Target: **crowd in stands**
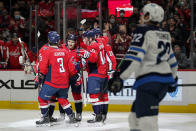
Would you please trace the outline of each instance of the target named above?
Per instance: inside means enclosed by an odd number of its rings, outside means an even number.
[[[129,46],[130,42],[132,38],[132,32],[134,31],[138,24],[141,24],[140,17],[142,15],[141,8],[147,3],[156,3],[160,5],[164,8],[165,14],[165,18],[160,26],[171,33],[173,50],[179,65],[179,69],[186,69],[190,68],[190,62],[191,64],[190,55],[190,16],[191,12],[190,7],[188,0],[132,0],[133,10],[133,14],[129,17],[124,17],[125,12],[122,9],[119,13],[120,17],[116,17],[116,14],[108,16],[107,13],[103,13],[103,35],[107,35],[109,38],[109,42],[112,47],[113,51],[116,56],[117,60],[120,60],[126,52]],[[29,29],[32,28],[31,43],[34,43],[35,37],[34,31],[35,25],[35,19],[32,20],[32,25],[30,25],[30,19],[29,14],[31,5],[34,10],[34,5],[37,4],[38,6],[38,23],[37,27],[41,35],[39,38],[39,47],[47,42],[47,33],[52,30],[55,30],[55,0],[41,0],[37,1],[33,0],[16,0],[13,4],[11,8],[9,3],[5,0],[0,2],[0,69],[19,69],[23,68],[18,61],[19,56],[24,55],[24,51],[21,44],[24,46],[27,53],[30,57],[30,61],[32,62],[36,60],[36,54],[35,45],[29,45]],[[86,30],[94,28],[99,28],[99,21],[98,17],[87,19],[86,24],[82,25],[80,28],[79,34]],[[90,8],[97,9],[97,4],[98,0],[94,0],[85,3],[83,0],[81,3],[82,4],[81,8]],[[76,25],[73,25],[71,21],[67,26],[67,34],[76,32]],[[107,10],[107,0],[102,3],[104,12]],[[194,68],[196,68],[196,55],[193,55],[194,63]],[[19,43],[18,38],[22,38],[23,42]],[[31,15],[35,16],[34,11]],[[69,4],[74,2],[68,3]]]

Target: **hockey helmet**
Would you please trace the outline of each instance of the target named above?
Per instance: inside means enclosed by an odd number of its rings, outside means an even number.
[[[85,31],[82,35],[83,37],[87,37],[88,33],[88,31]]]
[[[67,40],[71,40],[76,41],[77,39],[75,35],[73,34],[69,34],[67,38]]]
[[[60,40],[60,35],[55,31],[50,31],[48,34],[48,38],[49,42],[54,44],[59,42]]]
[[[146,4],[143,8],[142,11],[143,15],[142,17],[144,22],[148,22],[151,21],[155,22],[159,22],[159,23],[163,21],[164,17],[164,11],[162,7],[154,3],[148,3],[150,4]],[[148,14],[149,12],[149,19],[147,20],[144,19],[144,16]]]
[[[89,32],[88,30],[87,37],[89,37],[94,38],[95,36],[95,32],[91,30]]]
[[[94,31],[95,35],[101,35],[102,33],[100,29],[101,28],[95,28],[91,30]]]

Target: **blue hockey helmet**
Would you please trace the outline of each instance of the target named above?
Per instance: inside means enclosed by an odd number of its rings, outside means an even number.
[[[84,37],[89,37],[87,36],[89,31],[85,31],[82,35]]]
[[[89,32],[88,30],[87,37],[91,37],[94,38],[95,36],[95,32],[91,30]]]
[[[95,35],[101,35],[102,33],[100,29],[101,28],[95,28],[91,30],[94,31]]]
[[[60,40],[60,35],[55,31],[50,31],[48,34],[48,38],[49,42],[54,44],[59,42]]]
[[[76,41],[77,39],[77,37],[73,34],[69,34],[67,38],[67,40],[71,40]]]

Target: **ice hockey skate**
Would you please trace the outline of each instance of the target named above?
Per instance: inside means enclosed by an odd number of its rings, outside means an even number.
[[[104,125],[103,120],[102,114],[93,114],[94,116],[94,118],[89,120],[87,120],[87,122],[89,125],[90,126],[94,126],[98,127],[99,126],[103,126]]]
[[[79,125],[79,124],[75,117],[75,113],[71,113],[73,114],[68,115],[69,121],[66,121],[67,126],[70,127],[68,126],[73,126],[78,127]]]
[[[80,113],[76,113],[76,121],[81,122],[82,118],[82,114]]]
[[[56,125],[58,121],[58,119],[51,116],[49,118],[51,125]]]
[[[37,127],[48,126],[52,126],[50,122],[50,120],[49,116],[42,116],[41,119],[35,122]]]

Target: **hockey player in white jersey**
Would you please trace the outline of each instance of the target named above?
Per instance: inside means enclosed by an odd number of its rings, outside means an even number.
[[[176,90],[177,84],[177,64],[176,59],[172,50],[171,41],[171,37],[169,32],[163,30],[158,26],[160,22],[164,19],[164,10],[159,5],[152,3],[143,6],[143,14],[141,18],[144,23],[144,25],[138,27],[133,33],[133,38],[130,46],[120,67],[120,71],[115,73],[113,79],[109,81],[109,85],[108,87],[111,92],[117,92],[121,90],[123,81],[130,77],[130,76],[134,71],[136,79],[133,87],[136,91],[136,98],[132,106],[131,112],[129,116],[129,121],[130,131],[158,131],[158,115],[159,105],[160,101],[164,98],[167,92],[172,92]]]

